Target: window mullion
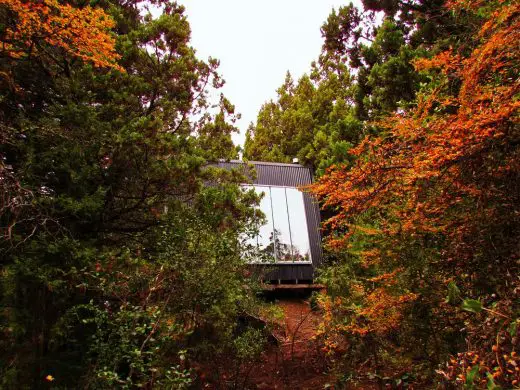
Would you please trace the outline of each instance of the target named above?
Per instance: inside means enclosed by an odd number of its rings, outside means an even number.
[[[275,226],[274,212],[272,196],[271,186],[269,186],[269,193],[271,210],[272,218],[272,222],[273,232],[272,230],[273,238],[273,253],[275,261],[277,261],[276,241]]]
[[[286,207],[287,218],[289,231],[290,244],[290,248],[291,260],[294,261],[293,243],[292,238],[291,222],[290,221],[289,211],[287,195],[287,190],[288,189],[284,188],[285,199]]]

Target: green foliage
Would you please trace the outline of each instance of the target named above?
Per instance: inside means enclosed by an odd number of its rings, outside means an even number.
[[[472,367],[466,377],[465,388],[472,389],[474,388],[474,383],[477,378],[478,380],[479,369],[479,365]]]
[[[490,390],[499,390],[502,388],[496,384],[494,380],[492,375],[488,373],[487,376],[488,380],[487,385],[487,389]]]
[[[465,299],[462,303],[462,309],[473,313],[479,313],[482,311],[483,307],[481,302],[477,300],[469,299]]]
[[[280,310],[258,305],[244,260],[248,256],[243,237],[253,234],[260,215],[251,207],[259,201],[257,195],[240,189],[241,176],[209,166],[212,161],[237,157],[231,138],[236,117],[233,105],[222,95],[214,112],[209,98],[222,84],[216,59],[199,60],[190,44],[190,27],[181,5],[167,1],[153,2],[164,10],[158,18],[146,13],[144,0],[90,2],[92,6],[102,7],[117,23],[112,31],[123,72],[93,66],[52,44],[52,37],[38,43],[38,55],[9,56],[5,34],[0,34],[3,49],[0,53],[0,234],[0,388],[184,388],[201,386],[205,373],[234,368],[234,385],[245,384],[265,346],[265,330],[236,325],[245,312],[266,319],[268,330],[280,316]],[[447,167],[437,179],[415,178],[419,205],[439,192],[457,194],[457,186],[439,188],[436,183],[460,167],[460,184],[473,183],[474,192],[439,214],[461,234],[457,240],[440,230],[404,229],[407,194],[396,196],[349,219],[348,226],[329,225],[331,241],[347,237],[349,244],[328,253],[319,279],[327,286],[327,296],[312,296],[312,305],[324,307],[323,333],[335,331],[328,341],[330,367],[348,381],[359,365],[374,378],[397,387],[406,385],[412,376],[428,386],[440,378],[447,385],[494,389],[512,384],[518,368],[518,222],[517,127],[511,119],[504,128],[511,142],[493,141],[465,154],[470,162]],[[478,33],[483,21],[514,2],[460,2],[458,11],[447,11],[442,0],[388,1],[363,0],[363,11],[350,4],[332,12],[322,27],[324,42],[321,54],[308,73],[295,82],[288,73],[275,101],[265,103],[246,133],[245,158],[289,163],[294,156],[321,176],[330,166],[354,167],[371,157],[357,148],[365,137],[377,134],[384,143],[388,139],[386,119],[391,113],[403,116],[436,90],[446,97],[457,96],[461,87],[460,74],[435,70],[415,71],[414,62],[450,50],[465,58],[487,38]],[[455,110],[456,106],[433,104],[426,112],[424,127]],[[495,91],[515,77],[515,64],[485,83]],[[11,13],[0,4],[0,29],[17,24]],[[378,178],[369,175],[358,188],[367,192]],[[326,210],[326,217],[343,216],[337,207]],[[390,161],[399,150],[388,150],[383,159]],[[65,1],[60,3],[80,7],[82,2]],[[481,108],[489,102],[482,97]]]
[[[457,303],[460,299],[460,291],[458,287],[455,282],[451,281],[448,284],[448,294],[445,301],[447,303],[453,304]]]
[[[314,188],[325,206],[329,247],[328,266],[320,274],[329,296],[324,299],[324,343],[338,372],[352,372],[372,364],[374,371],[392,376],[412,365],[420,387],[456,387],[481,388],[499,386],[509,388],[517,385],[518,345],[516,322],[518,307],[518,220],[517,215],[518,183],[517,144],[516,107],[489,126],[490,133],[504,125],[503,137],[491,137],[467,146],[454,140],[465,125],[470,139],[478,132],[475,117],[480,116],[485,124],[500,111],[494,97],[499,89],[512,94],[503,100],[506,107],[518,92],[509,79],[494,73],[494,67],[474,60],[480,54],[503,69],[500,73],[516,72],[518,52],[513,47],[518,38],[516,17],[519,4],[507,2],[449,2],[451,6],[440,1],[394,2],[365,1],[365,7],[384,11],[386,16],[370,44],[357,38],[367,32],[356,24],[360,16],[353,7],[330,17],[327,23],[326,36],[329,52],[349,59],[355,69],[359,98],[353,102],[366,133],[378,132],[374,137],[368,137],[354,149],[355,161],[336,166]],[[391,330],[382,335],[377,333],[378,326],[390,323],[385,307],[400,308],[402,315]],[[439,145],[456,145],[464,156],[453,159],[444,166],[438,161],[448,155]],[[388,297],[414,293],[413,302],[400,300],[398,305]],[[389,296],[373,293],[382,279]],[[480,89],[488,91],[493,98],[483,105]],[[424,159],[416,147],[431,136],[435,141],[423,145]],[[457,199],[449,207],[442,204],[449,199]],[[474,105],[467,103],[471,94],[475,97]],[[414,62],[418,69],[427,69],[417,73],[411,66]],[[503,59],[492,61],[491,52]],[[414,93],[409,95],[398,91],[402,88]],[[493,107],[492,111],[484,113],[482,107]],[[473,190],[456,192],[466,186]],[[390,186],[396,190],[385,196]],[[400,95],[406,97],[402,102],[395,98]],[[404,83],[414,79],[411,87]],[[429,200],[436,205],[428,209]]]
[[[237,357],[243,361],[253,361],[258,359],[260,355],[264,348],[265,338],[263,334],[262,330],[249,328],[242,334],[235,338],[234,342],[234,346],[236,349],[236,353]]]
[[[371,364],[377,375],[393,377],[413,364],[415,379],[430,386],[439,380],[445,386],[511,386],[517,371],[504,367],[517,365],[518,358],[510,354],[518,348],[517,315],[518,233],[518,178],[517,107],[498,119],[500,109],[495,96],[509,90],[504,106],[515,100],[519,90],[511,84],[518,66],[514,17],[519,13],[516,2],[419,0],[415,1],[364,1],[362,10],[351,4],[332,12],[322,27],[324,42],[320,58],[296,84],[288,77],[278,91],[278,100],[265,103],[249,130],[245,148],[247,158],[286,162],[295,157],[325,179],[313,187],[322,202],[329,251],[319,280],[327,286],[327,296],[322,298],[324,346],[337,373],[354,372]],[[458,117],[460,127],[467,126],[469,140],[476,138],[478,117],[489,134],[504,127],[503,135],[464,147],[452,139],[460,132],[453,118]],[[453,145],[465,155],[443,166],[438,162],[443,145]],[[471,56],[486,52],[485,57],[503,55],[495,64],[483,65]],[[429,137],[436,139],[424,147],[424,158],[415,154],[416,147]],[[437,135],[443,128],[452,129],[452,134]],[[440,199],[456,199],[448,208]],[[426,205],[433,199],[439,199],[429,210]],[[465,103],[473,93],[475,105]],[[387,197],[383,196],[390,187],[396,190]],[[423,229],[424,221],[432,221],[432,225]],[[390,310],[401,313],[390,319]],[[444,362],[448,368],[433,369]],[[414,169],[424,164],[432,169]],[[379,288],[380,277],[387,283]],[[481,94],[470,90],[482,87]],[[401,180],[409,172],[417,173]],[[460,190],[467,185],[472,191]]]
[[[398,109],[403,109],[412,103],[422,82],[426,81],[424,76],[415,71],[412,63],[414,59],[424,54],[424,38],[417,32],[415,22],[426,23],[418,13],[416,21],[406,19],[409,15],[396,15],[396,10],[388,12],[380,26],[375,26],[374,12],[380,10],[380,5],[366,2],[364,13],[351,4],[331,13],[322,27],[324,42],[321,54],[317,62],[313,64],[308,76],[304,75],[295,86],[289,72],[284,83],[278,90],[278,100],[265,103],[258,114],[257,122],[249,127],[246,138],[244,156],[252,160],[259,160],[287,162],[296,156],[303,164],[312,167],[318,175],[323,174],[327,168],[335,164],[352,163],[353,159],[348,152],[367,135],[379,131],[377,121]],[[437,8],[433,4],[426,6],[437,12]]]
[[[302,163],[318,169],[323,169],[329,164],[339,161],[343,161],[348,158],[348,151],[353,143],[357,142],[361,126],[354,116],[352,110],[340,96],[345,96],[346,90],[350,84],[350,80],[347,70],[343,69],[344,74],[339,75],[331,73],[328,80],[318,81],[319,75],[303,76],[295,86],[289,72],[283,85],[278,89],[278,102],[268,102],[263,106],[258,115],[257,124],[249,127],[246,137],[244,156],[251,160],[289,162],[296,156]]]
[[[13,86],[0,91],[0,170],[2,197],[0,227],[2,233],[0,275],[0,372],[2,388],[45,388],[48,374],[56,388],[187,388],[196,376],[195,368],[225,354],[234,359],[233,333],[243,305],[255,305],[241,253],[241,235],[249,228],[257,199],[239,189],[243,177],[207,166],[213,160],[237,156],[231,137],[235,117],[233,105],[222,95],[217,114],[211,111],[209,96],[222,85],[217,60],[201,61],[189,43],[190,29],[182,7],[173,2],[160,2],[163,13],[155,18],[144,11],[140,0],[114,1],[95,2],[114,18],[116,25],[113,31],[123,71],[93,67],[50,45],[44,48],[48,56],[20,58],[0,56],[1,82]],[[1,9],[2,22],[11,23],[10,14]]]

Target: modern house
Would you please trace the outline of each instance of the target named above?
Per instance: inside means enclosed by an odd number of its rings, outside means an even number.
[[[292,164],[261,162],[221,161],[217,166],[228,169],[237,169],[247,177],[252,179],[250,183],[245,183],[243,187],[252,187],[258,194],[263,193],[263,197],[259,206],[266,218],[263,224],[258,226],[259,234],[255,237],[247,239],[250,246],[256,249],[262,260],[252,261],[251,266],[256,269],[265,271],[262,277],[264,281],[273,284],[313,284],[316,268],[322,261],[319,206],[309,193],[303,192],[300,188],[312,183],[312,173],[310,169],[298,164]],[[252,173],[253,167],[256,175]]]

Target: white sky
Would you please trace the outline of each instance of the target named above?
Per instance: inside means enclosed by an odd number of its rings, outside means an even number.
[[[198,58],[205,59],[210,56],[220,60],[220,73],[227,82],[221,92],[236,106],[236,111],[242,114],[242,118],[236,124],[241,134],[233,136],[235,143],[243,145],[248,124],[252,121],[256,123],[256,116],[262,104],[269,99],[276,97],[276,90],[283,82],[288,69],[295,80],[310,70],[310,63],[318,57],[323,43],[320,28],[333,8],[337,10],[340,6],[349,4],[350,0],[180,0],[186,9],[186,13],[192,30],[192,46],[197,50]],[[360,0],[354,0],[354,4],[359,4]]]

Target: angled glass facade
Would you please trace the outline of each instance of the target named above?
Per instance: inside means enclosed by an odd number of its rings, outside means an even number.
[[[268,261],[276,263],[312,263],[307,222],[303,194],[297,188],[261,185],[243,186],[247,189],[253,189],[258,194],[263,196],[259,206],[266,219],[258,223],[256,237],[249,238],[248,243],[257,251],[259,261]]]

